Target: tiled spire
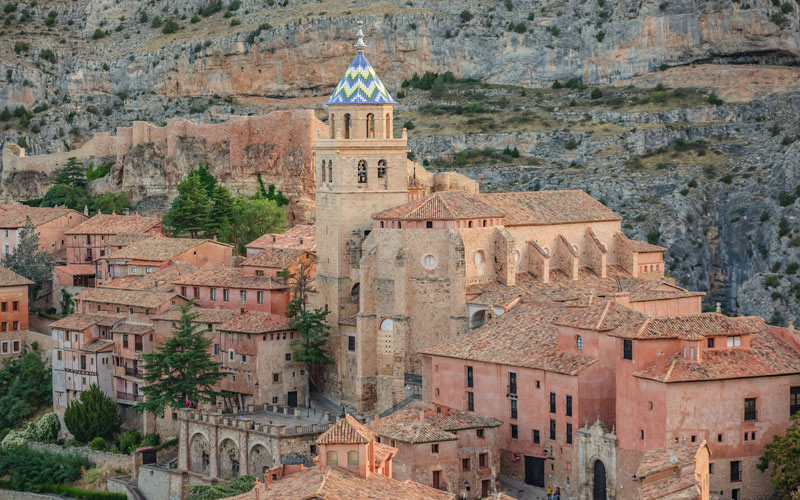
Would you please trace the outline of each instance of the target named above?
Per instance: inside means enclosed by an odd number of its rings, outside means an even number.
[[[394,99],[389,94],[367,59],[364,54],[367,46],[363,39],[364,35],[361,27],[363,23],[359,21],[358,39],[355,45],[357,54],[333,93],[326,104],[395,104]]]

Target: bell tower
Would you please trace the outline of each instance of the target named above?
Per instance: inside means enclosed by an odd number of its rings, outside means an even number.
[[[335,361],[326,377],[326,392],[351,404],[357,404],[356,369],[348,360],[348,353],[352,353],[353,339],[349,338],[355,330],[344,327],[342,321],[355,316],[359,309],[359,266],[363,241],[372,228],[372,214],[406,203],[408,199],[408,147],[405,129],[396,139],[393,128],[393,107],[395,103],[365,56],[367,46],[359,23],[355,57],[328,101],[329,129],[325,137],[317,137],[313,150],[316,170],[316,221],[317,259],[315,307],[328,307],[328,320],[331,327],[328,354]]]

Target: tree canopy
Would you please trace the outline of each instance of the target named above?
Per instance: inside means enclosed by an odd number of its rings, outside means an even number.
[[[82,163],[74,157],[70,157],[65,166],[60,169],[56,174],[55,183],[75,187],[85,187],[87,183],[86,174],[86,170]]]
[[[799,497],[800,483],[800,411],[792,416],[792,423],[783,436],[775,436],[772,442],[766,445],[764,452],[757,465],[758,469],[763,472],[771,468],[771,481],[779,496],[784,500],[790,500],[794,497]]]
[[[176,409],[185,407],[187,401],[193,404],[211,401],[219,394],[213,386],[226,375],[219,370],[221,363],[214,361],[208,351],[213,341],[206,336],[207,330],[195,322],[198,314],[191,311],[192,303],[180,307],[180,318],[173,328],[173,334],[155,348],[153,353],[143,355],[144,367],[144,379],[147,384],[141,388],[145,395],[145,401],[136,405],[137,410],[148,411],[162,417],[167,406]]]
[[[39,249],[39,237],[29,217],[27,218],[25,225],[19,232],[19,243],[13,252],[3,257],[2,262],[3,266],[34,282],[29,288],[29,302],[32,304],[42,286],[52,279],[52,273],[55,263],[54,257],[46,252]]]
[[[7,359],[0,369],[0,435],[13,428],[20,426],[24,420],[34,415],[39,408],[52,405],[52,378],[51,371],[37,352],[38,347],[18,358]]]
[[[101,437],[107,440],[112,438],[119,430],[122,423],[122,419],[116,403],[105,395],[97,384],[92,384],[88,391],[81,392],[79,398],[70,402],[65,411],[64,418],[65,425],[74,438],[81,443],[86,443],[97,437]]]

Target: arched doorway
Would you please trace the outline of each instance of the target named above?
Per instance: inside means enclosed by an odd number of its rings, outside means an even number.
[[[218,470],[218,477],[225,479],[230,479],[239,475],[240,473],[239,466],[240,468],[239,451],[237,445],[230,439],[226,439],[221,442],[219,449]]]
[[[607,500],[606,491],[606,468],[601,460],[596,460],[593,467],[593,500]]]
[[[250,469],[249,474],[264,482],[264,474],[269,470],[272,461],[270,453],[264,446],[259,444],[252,447],[250,451],[250,455],[249,459],[250,465]]]
[[[210,461],[209,458],[209,442],[203,434],[197,433],[190,438],[189,455],[189,470],[193,472],[208,474]]]

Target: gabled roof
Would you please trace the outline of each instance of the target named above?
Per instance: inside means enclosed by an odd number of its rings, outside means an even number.
[[[621,221],[621,217],[582,190],[552,190],[550,191],[483,193],[477,195],[482,201],[492,206],[505,214],[504,225],[509,226],[544,225],[584,222]]]
[[[369,424],[370,429],[374,430],[376,434],[400,441],[417,444],[422,443],[457,440],[455,432],[468,429],[495,427],[502,425],[502,421],[497,419],[472,412],[458,410],[429,403],[418,402]]]
[[[115,235],[121,233],[128,233],[135,232],[142,233],[161,226],[161,220],[157,218],[153,218],[134,215],[99,214],[64,232],[68,235],[95,234],[108,234]]]
[[[285,316],[265,312],[249,311],[231,318],[217,326],[217,330],[241,333],[259,334],[277,331],[290,330],[289,318]]]
[[[170,292],[142,291],[108,288],[86,288],[78,294],[77,299],[92,302],[108,303],[119,305],[149,308],[157,308],[179,296],[178,294]]]
[[[348,413],[344,418],[342,418],[335,424],[319,437],[317,442],[320,444],[367,444],[374,438],[375,434],[364,425],[359,422]]]
[[[159,236],[155,236],[150,238],[134,242],[124,246],[120,249],[106,256],[99,258],[106,260],[129,260],[134,259],[140,261],[163,262],[179,255],[208,242],[223,246],[227,246],[225,244],[206,239],[172,238]]]
[[[390,95],[384,86],[371,65],[363,53],[359,52],[350,65],[326,104],[395,104],[396,102]]]
[[[263,248],[255,255],[248,258],[241,263],[242,267],[264,267],[284,269],[308,251],[303,250],[284,248]]]
[[[658,448],[647,451],[644,455],[636,471],[636,476],[641,478],[676,467],[680,468],[695,463],[696,457],[700,444],[690,445],[685,443],[672,446]]]
[[[483,202],[478,195],[466,193],[462,191],[439,191],[418,200],[374,214],[372,219],[411,220],[455,220],[485,218],[500,218],[504,216],[503,212]]]
[[[113,235],[108,241],[108,246],[115,246],[124,247],[133,243],[143,240],[149,239],[153,237],[153,234],[145,233],[132,232],[130,233],[121,233]]]
[[[122,318],[116,318],[102,315],[92,314],[84,314],[76,313],[60,319],[50,324],[49,327],[56,329],[81,331],[96,325],[104,325],[109,326],[108,322],[114,323],[118,322]]]
[[[282,233],[268,233],[261,236],[247,245],[248,249],[252,248],[261,249],[267,248],[290,249],[314,251],[316,247],[316,235],[315,226],[311,225],[297,225]]]
[[[4,267],[0,267],[0,286],[13,286],[30,285],[34,282]]]
[[[28,217],[35,227],[44,224],[64,215],[71,213],[76,216],[83,217],[83,215],[71,209],[64,207],[33,207],[25,205],[0,205],[0,228],[19,228],[24,226]]]
[[[286,283],[282,283],[270,277],[265,276],[245,275],[240,268],[218,267],[200,267],[188,272],[179,274],[173,282],[177,285],[200,286],[207,286],[225,288],[238,288],[262,290],[285,289],[290,287]]]

